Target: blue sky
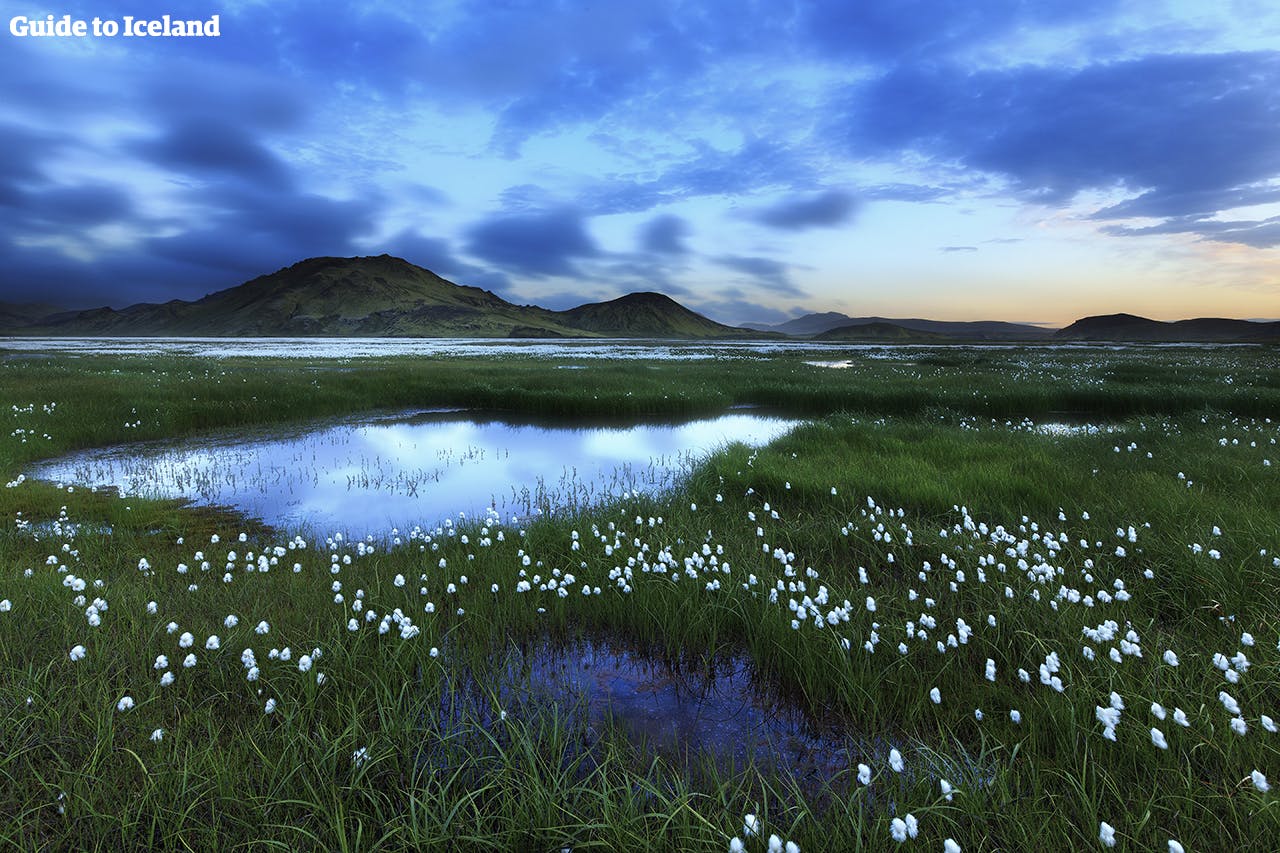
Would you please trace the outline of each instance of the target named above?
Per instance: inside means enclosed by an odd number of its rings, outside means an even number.
[[[1130,311],[1164,319],[1198,316],[1280,317],[1280,9],[1263,0],[1169,3],[1152,0],[907,0],[420,3],[190,2],[33,6],[0,0],[5,25],[0,52],[0,299],[84,306],[194,298],[314,255],[397,254],[462,284],[486,287],[513,301],[562,308],[635,290],[659,290],[723,322],[777,321],[809,311],[1064,323],[1086,314]],[[222,18],[217,39],[19,39],[7,33],[10,17],[51,13]]]

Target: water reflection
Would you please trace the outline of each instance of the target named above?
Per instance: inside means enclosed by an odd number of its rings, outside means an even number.
[[[474,413],[437,411],[357,423],[340,423],[287,434],[238,433],[168,445],[144,444],[84,452],[43,464],[33,472],[44,479],[99,487],[112,486],[129,495],[183,498],[204,505],[229,506],[274,525],[307,523],[321,532],[384,533],[392,527],[432,526],[447,517],[484,515],[489,509],[504,518],[578,507],[631,490],[654,491],[669,487],[701,455],[732,441],[762,445],[790,429],[797,420],[737,412],[695,421],[562,423],[477,417]]]
[[[513,645],[495,656],[492,671],[464,675],[446,684],[441,700],[439,725],[451,737],[465,736],[468,724],[476,720],[486,729],[499,728],[501,711],[525,721],[553,709],[570,728],[581,725],[597,736],[605,725],[612,726],[633,743],[682,765],[691,766],[697,757],[706,757],[723,770],[753,766],[789,777],[811,788],[857,766],[855,756],[867,751],[867,738],[856,739],[844,727],[819,729],[794,705],[768,696],[758,687],[755,670],[746,657],[727,657],[712,661],[659,660],[616,643],[583,641],[566,645]]]

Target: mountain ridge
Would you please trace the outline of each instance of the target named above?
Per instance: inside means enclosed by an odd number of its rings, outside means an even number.
[[[771,331],[801,337],[814,337],[838,329],[875,324],[890,325],[921,334],[973,340],[1039,340],[1051,338],[1053,331],[1028,324],[1012,323],[1004,321],[942,321],[917,318],[853,317],[839,312],[823,312],[807,314],[779,324],[767,324],[749,323],[744,326],[761,331]]]
[[[605,303],[591,303],[566,311],[554,311],[536,305],[515,305],[487,290],[454,283],[403,259],[384,254],[357,258],[313,257],[192,301],[174,300],[163,303],[140,303],[120,309],[103,308],[57,313],[7,331],[27,335],[241,336],[534,337],[758,337],[760,333],[716,323],[660,294],[633,294]],[[644,306],[636,318],[615,306]]]
[[[1280,342],[1280,321],[1258,322],[1238,319],[1205,317],[1173,321],[1161,321],[1126,313],[1084,317],[1055,333],[1055,338],[1087,341],[1203,342]]]

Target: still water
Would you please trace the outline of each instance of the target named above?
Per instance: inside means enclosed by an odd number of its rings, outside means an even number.
[[[474,412],[434,411],[381,419],[334,423],[288,432],[238,432],[171,443],[147,443],[87,451],[43,463],[31,473],[43,479],[80,486],[113,487],[125,495],[186,499],[198,505],[229,507],[278,527],[305,525],[317,532],[361,536],[435,525],[448,518],[474,518],[493,513],[506,520],[579,507],[630,491],[655,492],[671,487],[700,457],[731,442],[762,445],[791,429],[799,421],[742,411],[692,421],[562,422],[482,416]]]

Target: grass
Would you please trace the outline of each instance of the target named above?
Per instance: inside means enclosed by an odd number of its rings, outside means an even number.
[[[893,848],[890,821],[911,812],[920,822],[913,848],[939,849],[948,837],[970,850],[1099,847],[1099,822],[1108,821],[1124,849],[1272,849],[1280,845],[1277,797],[1254,788],[1252,770],[1280,780],[1280,752],[1261,715],[1280,716],[1280,567],[1279,461],[1280,377],[1265,349],[1084,351],[937,350],[833,371],[786,359],[676,363],[606,361],[578,371],[524,358],[296,362],[165,358],[17,358],[0,363],[0,394],[12,425],[0,438],[0,475],[12,482],[34,460],[85,447],[377,410],[459,404],[538,414],[697,413],[753,402],[816,418],[762,450],[731,446],[705,460],[677,490],[518,525],[441,529],[389,546],[325,540],[324,533],[270,530],[230,514],[25,481],[0,492],[0,670],[0,840],[16,849],[272,847],[286,849],[726,849],[748,813],[804,850]],[[819,780],[664,750],[559,703],[522,702],[495,688],[457,707],[458,684],[498,685],[504,647],[602,638],[694,670],[743,654],[755,664],[759,691],[848,737],[847,771]],[[1066,410],[1105,423],[1096,433],[1045,437],[1019,422]],[[1104,739],[1095,711],[1115,691],[1125,702],[1115,742]],[[1249,665],[1231,685],[1212,658],[1244,651]],[[1235,735],[1218,692],[1239,701],[1248,730]],[[1063,692],[1041,683],[1039,666],[1056,652]],[[1115,619],[1116,637],[1095,643],[1081,633]],[[1130,629],[1142,654],[1109,659]],[[153,661],[163,653],[176,680],[163,688]],[[91,628],[85,612],[96,597],[109,604]],[[252,682],[240,653],[249,648],[260,671]],[[889,747],[902,750],[904,772],[889,768]],[[874,773],[869,787],[856,782],[858,762]],[[1166,735],[1169,750],[1153,747],[1150,727]],[[952,800],[941,795],[940,777],[957,785]],[[319,648],[310,670],[297,662]]]

